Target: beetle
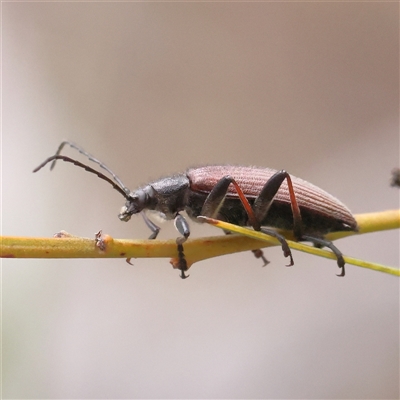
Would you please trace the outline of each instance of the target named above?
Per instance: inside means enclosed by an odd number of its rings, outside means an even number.
[[[129,221],[132,215],[140,213],[143,217],[146,224],[152,232],[149,239],[155,239],[160,231],[159,227],[146,215],[145,211],[156,211],[163,219],[174,220],[175,226],[180,235],[176,240],[178,253],[178,267],[181,271],[181,278],[185,280],[187,267],[183,246],[190,234],[189,224],[181,212],[185,211],[192,220],[199,222],[197,217],[204,216],[218,219],[240,226],[248,226],[277,238],[280,242],[285,256],[291,258],[288,266],[293,265],[292,255],[285,238],[272,228],[291,230],[297,241],[308,241],[319,247],[329,247],[336,256],[338,267],[342,270],[338,276],[345,276],[345,263],[341,251],[323,236],[329,232],[358,230],[357,222],[348,208],[340,201],[325,191],[306,181],[288,174],[285,170],[228,165],[207,165],[200,167],[190,168],[183,173],[165,177],[147,184],[133,191],[127,188],[114,172],[104,164],[73,142],[63,140],[54,156],[48,158],[32,172],[36,172],[50,162],[53,170],[57,159],[72,163],[110,183],[115,189],[125,197],[126,201],[118,216],[121,221]],[[105,170],[112,176],[113,180],[96,170],[74,159],[59,154],[65,145],[72,147]],[[264,261],[264,266],[268,263],[261,250],[253,250],[254,254]]]

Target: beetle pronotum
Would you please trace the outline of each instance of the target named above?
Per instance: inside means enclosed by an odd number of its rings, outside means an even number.
[[[284,237],[271,228],[291,230],[298,241],[309,241],[317,246],[330,248],[337,257],[337,263],[342,272],[338,276],[345,276],[344,260],[342,254],[333,243],[323,238],[326,233],[340,231],[357,231],[357,223],[349,209],[337,199],[323,190],[299,178],[290,175],[284,170],[279,171],[268,168],[262,168],[226,165],[210,165],[189,169],[185,172],[159,179],[133,191],[127,188],[119,178],[103,163],[72,142],[64,141],[60,145],[55,155],[47,159],[32,172],[36,172],[52,161],[51,170],[58,159],[74,164],[110,183],[127,200],[119,215],[120,221],[128,221],[133,214],[141,213],[146,224],[152,232],[149,239],[155,239],[161,229],[149,219],[144,211],[149,210],[157,211],[164,219],[174,220],[175,226],[181,236],[176,239],[181,277],[186,279],[187,266],[183,251],[183,244],[190,235],[189,224],[180,212],[185,211],[192,220],[199,222],[197,216],[205,216],[215,218],[241,226],[250,226],[254,229],[272,235],[280,241],[285,256],[290,258],[290,265],[293,265],[293,259],[288,245]],[[113,179],[76,160],[59,154],[66,144],[77,150],[109,173]],[[261,257],[267,263],[261,250],[254,250],[255,257]]]

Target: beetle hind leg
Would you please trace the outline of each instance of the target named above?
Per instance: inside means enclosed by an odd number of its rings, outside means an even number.
[[[311,236],[306,235],[302,235],[300,240],[310,241],[311,242],[317,247],[328,247],[335,255],[337,259],[337,264],[338,266],[341,270],[340,274],[337,274],[337,276],[341,277],[345,276],[345,262],[343,256],[343,255],[339,249],[330,241],[323,239]]]

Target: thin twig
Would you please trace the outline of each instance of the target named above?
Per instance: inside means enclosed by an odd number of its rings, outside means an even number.
[[[81,238],[65,234],[57,238],[8,237],[6,236],[0,237],[0,257],[7,258],[120,258],[165,257],[175,259],[177,255],[176,244],[175,240],[136,240],[114,239],[107,235],[98,235],[93,238]],[[188,240],[185,244],[185,255],[189,266],[195,262],[214,257],[249,250],[274,246],[279,244],[275,239],[264,234],[245,228],[233,226],[232,230],[241,233],[241,235],[218,236]],[[348,236],[400,228],[400,210],[390,210],[381,212],[355,215],[359,228],[359,232],[336,232],[326,236],[328,240],[334,240]],[[398,275],[400,270],[393,268],[345,257],[346,262],[363,267]],[[329,258],[335,258],[331,252],[296,242],[288,242],[291,248]],[[292,232],[281,232],[289,239],[293,238]]]

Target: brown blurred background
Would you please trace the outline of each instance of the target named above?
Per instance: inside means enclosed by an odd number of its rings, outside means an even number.
[[[125,200],[104,182],[72,166],[60,163],[51,174],[47,169],[32,175],[32,169],[53,153],[64,137],[77,142],[112,168],[130,188],[193,165],[208,163],[231,163],[282,168],[331,192],[357,214],[399,207],[399,192],[389,186],[390,170],[399,164],[399,5],[395,3],[2,3],[2,102],[2,231],[3,235],[49,236],[62,229],[76,235],[91,237],[100,229],[118,238],[146,238],[149,233],[140,216],[122,224],[116,216]],[[181,280],[166,259],[137,259],[131,267],[122,260],[3,260],[3,355],[3,398],[399,398],[399,279],[348,265],[345,279],[337,279],[335,262],[294,252],[295,266],[286,268],[280,249],[268,249],[267,255],[271,263],[266,269],[249,253],[222,257],[194,265],[186,282]],[[399,232],[391,231],[337,241],[337,246],[347,255],[399,267]],[[192,225],[192,236],[220,234],[209,227]],[[176,238],[173,223],[165,223],[160,238]],[[76,157],[72,149],[64,153]]]

